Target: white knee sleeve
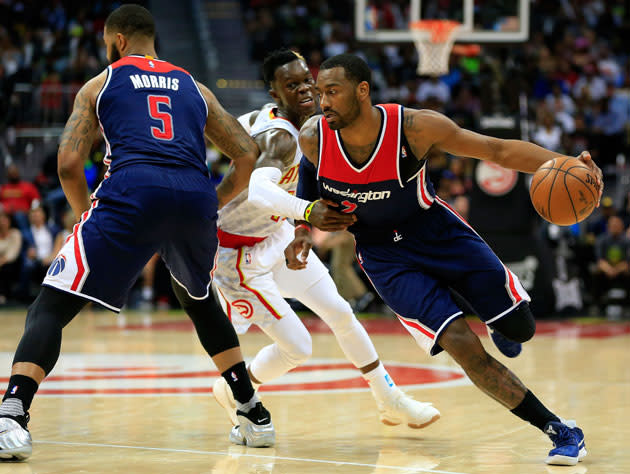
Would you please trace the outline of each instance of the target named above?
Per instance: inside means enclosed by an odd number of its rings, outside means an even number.
[[[262,383],[266,383],[284,374],[307,360],[312,354],[312,340],[310,335],[295,313],[290,313],[272,325],[264,328],[265,333],[274,340],[274,344],[269,345],[261,349],[250,364],[250,371],[255,378]]]
[[[331,277],[326,275],[302,294],[297,299],[307,306],[325,322],[332,330],[342,350],[348,359],[358,368],[364,367],[378,359],[378,355],[366,331],[356,318],[348,302],[340,296]]]

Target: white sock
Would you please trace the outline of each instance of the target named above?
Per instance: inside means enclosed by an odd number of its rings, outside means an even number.
[[[367,381],[370,386],[374,398],[378,401],[383,401],[388,398],[396,387],[395,383],[384,367],[379,361],[379,365],[374,369],[369,372],[362,374],[363,378]]]

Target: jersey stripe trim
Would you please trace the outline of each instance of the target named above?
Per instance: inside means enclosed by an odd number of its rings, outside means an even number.
[[[126,66],[132,66],[144,71],[159,73],[165,73],[173,71],[179,71],[189,75],[191,74],[184,69],[167,62],[153,58],[151,58],[144,56],[126,56],[109,66],[113,69]],[[149,66],[149,62],[152,62],[154,67]]]
[[[375,159],[379,152],[386,133],[388,121],[388,115],[386,109],[378,104],[376,107],[381,110],[383,118],[377,144],[368,160],[363,164],[361,168],[356,168],[346,154],[345,148],[341,139],[340,132],[336,129],[334,133],[340,153],[350,168],[354,170],[356,173],[360,173],[369,168],[372,163]]]
[[[517,303],[513,305],[499,314],[490,319],[487,320],[483,323],[487,326],[495,322],[505,316],[511,312],[517,307],[524,302],[526,302],[530,301],[529,297],[525,298]]]
[[[209,295],[211,280],[209,282],[207,286],[205,295],[198,297],[192,295],[186,286],[177,279],[171,271],[170,273],[171,277],[184,289],[185,289],[189,297],[194,300],[202,300],[206,299]]]
[[[396,315],[403,325],[405,325],[415,329],[431,339],[435,339],[435,333],[428,328],[423,325],[418,321],[405,318],[398,314]]]
[[[106,151],[104,159],[104,164],[107,165],[108,169],[106,173],[106,177],[109,177],[109,168],[111,165],[111,159],[109,158],[111,155],[111,148],[110,143],[107,137],[102,123],[100,119],[100,115],[99,111],[100,103],[101,98],[108,86],[113,75],[113,71],[111,65],[107,69],[108,74],[106,80],[97,97],[95,109],[96,114],[100,129],[104,140],[106,145]]]
[[[402,117],[402,111],[403,107],[399,105],[398,108],[398,129],[397,144],[396,148],[397,152],[396,163],[396,168],[398,180],[401,188],[404,188],[404,186],[400,172],[401,148],[403,130]]]
[[[243,253],[242,248],[238,249],[236,268],[238,274],[240,282],[240,286],[253,293],[257,298],[270,313],[277,319],[282,319],[282,317],[271,305],[262,295],[261,293],[245,284],[245,280],[244,276],[240,267]]]
[[[320,177],[320,168],[322,167],[322,163],[324,144],[324,140],[323,125],[322,121],[325,120],[323,116],[317,121],[318,129],[318,135],[319,139],[318,148],[318,154],[317,177],[318,181]]]
[[[426,162],[421,169],[417,179],[417,192],[418,202],[421,207],[426,210],[430,208],[434,201],[434,197],[430,194],[426,185]]]
[[[102,96],[109,84],[112,76],[112,67],[111,65],[107,67],[106,72],[107,70],[107,75],[106,80],[103,85],[97,96],[96,103],[95,112],[96,110],[96,115],[100,123],[100,116],[99,109],[100,101]]]
[[[112,311],[116,313],[120,313],[121,309],[92,296],[76,291],[71,290],[66,287],[60,286],[55,285],[48,282],[43,282],[42,286],[53,288],[56,290],[75,295],[82,298],[95,302]]]
[[[90,271],[88,262],[85,256],[85,251],[82,239],[82,229],[84,224],[92,214],[93,209],[97,207],[98,203],[98,200],[94,200],[89,210],[83,213],[80,222],[76,224],[73,232],[74,242],[74,252],[77,265],[77,273],[69,290],[76,291],[80,291]]]
[[[505,287],[508,293],[514,304],[518,304],[524,300],[524,296],[522,295],[520,290],[522,289],[524,294],[524,290],[518,280],[512,272],[503,264],[504,269],[506,274],[506,282]]]
[[[190,78],[193,84],[201,97],[206,109],[206,123],[209,112],[209,108],[205,98],[202,93],[199,87],[198,86],[197,82],[191,75]]]

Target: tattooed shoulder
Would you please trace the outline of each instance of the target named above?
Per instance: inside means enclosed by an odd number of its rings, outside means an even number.
[[[59,148],[59,152],[74,152],[85,153],[92,145],[97,127],[97,119],[95,111],[95,105],[96,97],[103,86],[107,72],[105,71],[89,81],[80,89],[75,98],[73,110],[67,122],[60,140]]]

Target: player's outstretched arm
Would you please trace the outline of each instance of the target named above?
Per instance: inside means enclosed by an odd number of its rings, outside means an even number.
[[[202,84],[198,83],[201,92],[205,99],[208,106],[208,115],[205,130],[206,136],[226,155],[232,160],[232,164],[221,182],[217,187],[217,192],[220,208],[241,192],[248,184],[250,176],[259,154],[258,147],[237,120],[224,109],[210,90]]]
[[[304,219],[304,213],[310,202],[291,195],[277,185],[282,177],[282,170],[291,165],[294,160],[297,147],[296,141],[288,131],[280,129],[272,129],[258,136],[255,140],[261,151],[260,155],[256,164],[256,168],[251,175],[249,185],[248,201],[267,212],[296,220]]]
[[[98,122],[95,110],[96,97],[101,89],[107,76],[107,72],[105,71],[86,83],[79,91],[75,99],[72,113],[66,124],[60,140],[58,151],[58,172],[61,184],[67,199],[72,209],[76,219],[80,218],[82,213],[88,210],[90,206],[89,193],[86,179],[84,173],[84,163],[91,150],[98,128]]]
[[[449,153],[461,156],[465,156],[494,162],[506,168],[529,173],[534,173],[542,164],[551,159],[564,155],[551,151],[532,143],[519,140],[506,140],[484,135],[461,128],[447,117],[437,112],[429,110],[417,110],[405,109],[405,119],[404,128],[406,136],[414,150],[422,151],[418,156],[422,156],[432,146]],[[602,172],[592,159],[588,152],[583,152],[578,158],[591,168],[598,178],[600,190],[600,195],[603,188]]]

